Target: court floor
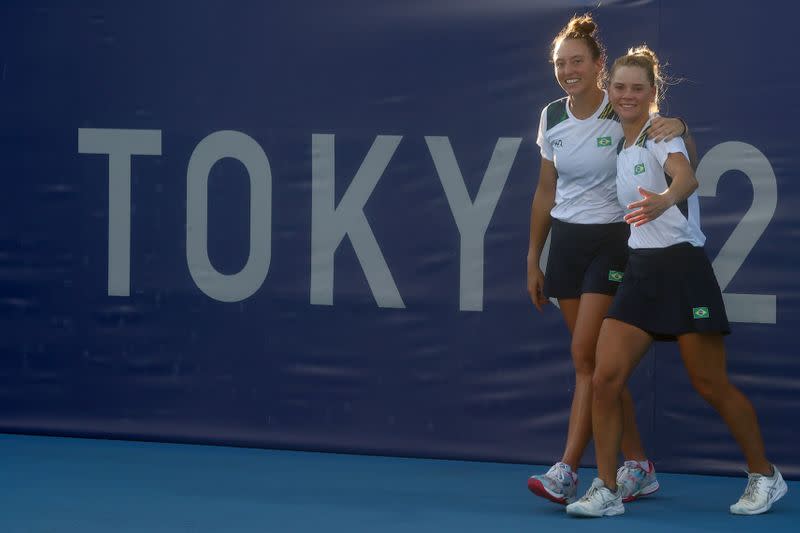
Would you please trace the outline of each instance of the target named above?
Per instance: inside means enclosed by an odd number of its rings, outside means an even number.
[[[12,435],[0,435],[2,493],[0,497],[0,533],[254,532],[424,532],[645,531],[649,533],[684,531],[800,531],[800,482],[789,482],[789,493],[768,514],[754,517],[731,516],[726,509],[743,491],[747,478],[659,474],[662,489],[654,496],[628,505],[624,516],[601,519],[577,519],[566,516],[562,507],[536,498],[526,488],[527,476],[544,468],[528,465],[413,459],[188,445]],[[590,483],[593,471],[582,469],[582,488]]]

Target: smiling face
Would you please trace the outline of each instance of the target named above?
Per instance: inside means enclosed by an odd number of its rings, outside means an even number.
[[[646,70],[642,67],[633,65],[614,67],[609,87],[609,98],[615,111],[623,122],[634,122],[648,116],[654,105],[656,97],[656,87],[650,82]]]
[[[602,58],[593,59],[588,45],[582,39],[564,39],[554,50],[553,59],[555,75],[559,84],[568,95],[573,97],[584,94],[589,91],[596,90],[598,86],[598,77],[603,68]]]

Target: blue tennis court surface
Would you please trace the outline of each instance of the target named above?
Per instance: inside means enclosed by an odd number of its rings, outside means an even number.
[[[395,458],[202,446],[8,435],[0,435],[3,490],[0,524],[0,533],[222,532],[418,532],[649,531],[798,531],[800,482],[789,482],[789,493],[768,514],[756,517],[729,516],[727,506],[738,498],[747,482],[744,475],[740,478],[659,474],[662,488],[654,497],[627,505],[625,516],[605,519],[575,519],[566,516],[562,507],[536,498],[526,488],[527,476],[544,468],[525,465]],[[589,485],[594,471],[581,470],[582,489]]]

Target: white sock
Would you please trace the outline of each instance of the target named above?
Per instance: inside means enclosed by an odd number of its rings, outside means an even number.
[[[649,460],[645,460],[643,461],[638,461],[639,464],[645,472],[650,472],[650,464]]]

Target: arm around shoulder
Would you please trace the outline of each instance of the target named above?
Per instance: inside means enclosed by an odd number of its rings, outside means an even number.
[[[686,199],[697,189],[699,185],[692,167],[689,161],[683,153],[673,152],[668,155],[664,163],[664,170],[672,179],[672,183],[669,188],[668,191],[675,204]]]

